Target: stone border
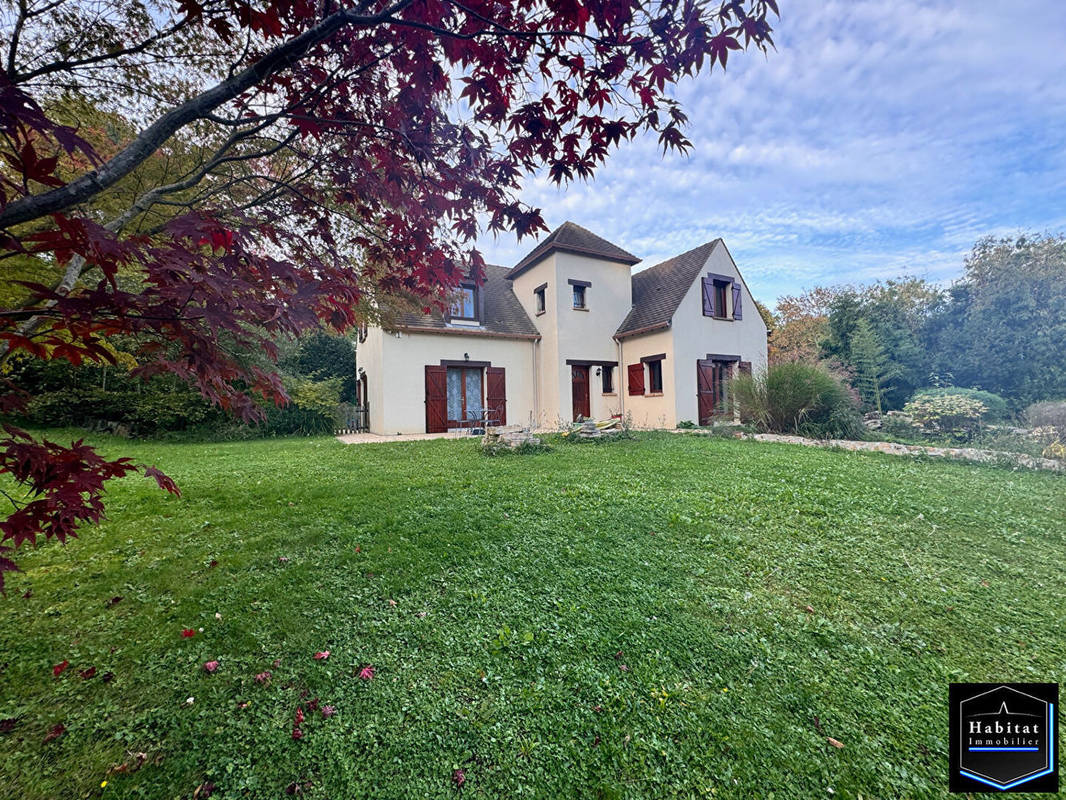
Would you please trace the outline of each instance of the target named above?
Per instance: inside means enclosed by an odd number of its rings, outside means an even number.
[[[1016,453],[974,448],[960,448],[925,446],[879,441],[875,442],[846,440],[818,440],[788,435],[737,433],[736,438],[757,441],[801,445],[810,447],[835,448],[856,452],[878,452],[898,456],[922,456],[985,464],[1016,466],[1062,473],[1066,473],[1066,462]],[[697,429],[674,430],[675,433],[698,434],[705,433]]]

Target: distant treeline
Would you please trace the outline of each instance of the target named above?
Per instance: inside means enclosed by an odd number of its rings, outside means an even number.
[[[1061,235],[1023,235],[1012,238],[986,238],[977,243],[965,262],[965,275],[946,290],[918,278],[906,277],[865,286],[819,287],[780,300],[773,315],[771,362],[821,362],[846,379],[867,409],[899,409],[920,388],[950,386],[980,389],[1004,397],[1014,411],[1038,401],[1066,399],[1066,238]]]

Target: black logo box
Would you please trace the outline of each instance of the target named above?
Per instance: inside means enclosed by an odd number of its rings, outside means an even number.
[[[1058,792],[1058,683],[954,683],[949,686],[950,729],[949,784],[950,792],[983,793],[1009,792],[1052,793]]]

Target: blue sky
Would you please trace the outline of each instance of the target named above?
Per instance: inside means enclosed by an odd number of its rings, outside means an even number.
[[[897,0],[780,0],[782,15],[776,26],[777,52],[735,54],[728,69],[687,81],[676,92],[690,117],[691,154],[662,156],[651,136],[617,150],[592,183],[558,189],[545,180],[528,180],[523,199],[541,208],[550,228],[570,218],[644,258],[645,267],[721,235],[758,298],[768,303],[812,285],[870,281],[907,273],[946,283],[961,273],[964,257],[978,237],[1021,230],[1066,231],[1066,8],[1060,0],[960,0],[956,2]],[[479,243],[490,263],[514,264],[534,243],[504,237]]]

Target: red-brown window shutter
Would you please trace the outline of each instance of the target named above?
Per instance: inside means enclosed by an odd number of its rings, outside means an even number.
[[[505,368],[489,367],[486,370],[486,398],[487,406],[491,411],[491,421],[499,425],[506,425],[506,389]]]
[[[426,402],[426,429],[427,433],[446,432],[448,428],[447,423],[447,367],[426,365],[425,370]]]
[[[645,393],[644,380],[644,363],[630,364],[627,369],[628,379],[628,393],[631,395],[642,395]]]

